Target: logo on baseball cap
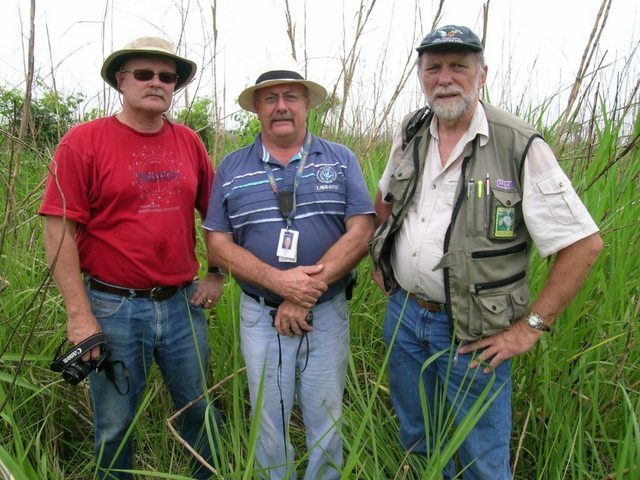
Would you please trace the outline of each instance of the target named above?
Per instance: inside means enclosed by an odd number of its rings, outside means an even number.
[[[466,26],[447,25],[436,29],[431,32],[423,39],[421,43],[415,50],[421,55],[424,51],[431,50],[467,49],[478,52],[483,51],[483,46],[478,36]]]

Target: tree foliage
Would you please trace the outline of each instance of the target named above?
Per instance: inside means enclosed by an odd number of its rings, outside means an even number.
[[[55,145],[68,129],[79,122],[87,120],[98,112],[82,116],[79,107],[85,102],[85,96],[81,93],[63,96],[38,80],[36,84],[35,94],[31,103],[29,115],[29,122],[26,141],[41,145]],[[24,93],[16,88],[0,87],[0,129],[13,135],[18,133],[24,105]]]

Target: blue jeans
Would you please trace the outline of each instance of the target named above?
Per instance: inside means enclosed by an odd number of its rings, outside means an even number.
[[[473,354],[456,355],[452,346],[448,316],[444,313],[436,313],[420,308],[413,298],[407,298],[405,291],[399,290],[389,297],[384,324],[383,335],[387,347],[391,348],[389,363],[389,380],[393,403],[400,425],[400,442],[403,448],[416,454],[430,456],[436,445],[442,450],[446,442],[442,419],[449,412],[454,412],[454,424],[459,425],[475,401],[494,375],[482,373],[482,368],[467,369]],[[495,381],[487,398],[499,390],[496,397],[463,442],[457,453],[463,479],[512,479],[509,464],[509,443],[511,432],[511,397],[510,360],[501,364],[495,371]],[[429,419],[429,431],[425,433],[425,421],[420,401],[419,381],[423,365],[430,358],[443,350],[447,351],[426,367],[422,375]],[[450,461],[443,471],[445,477],[452,478],[455,474],[454,462]],[[397,327],[397,337],[392,342]]]
[[[269,479],[296,478],[293,448],[289,440],[288,426],[296,389],[296,369],[298,373],[298,400],[302,411],[305,428],[308,459],[305,479],[339,479],[343,459],[342,442],[339,425],[342,412],[342,403],[348,356],[349,341],[348,312],[345,297],[343,293],[313,308],[313,330],[304,337],[298,336],[290,337],[278,336],[269,313],[272,309],[243,294],[241,298],[241,346],[246,366],[253,415],[261,417],[255,457],[260,468],[264,469],[257,475]],[[261,380],[264,381],[261,404],[257,405]],[[287,427],[287,433],[283,432],[283,422]]]
[[[119,364],[114,365],[114,383],[107,378],[105,370],[89,375],[91,397],[93,406],[95,435],[94,452],[99,469],[99,478],[118,479],[132,479],[133,474],[113,471],[117,469],[132,470],[134,430],[132,424],[154,360],[159,367],[176,409],[180,409],[207,390],[207,373],[208,348],[206,320],[201,308],[190,304],[188,300],[196,288],[193,284],[166,300],[158,302],[142,298],[130,298],[87,289],[92,310],[106,336],[112,361],[122,361],[126,369]],[[202,399],[184,412],[179,418],[179,425],[183,438],[212,465],[212,450],[204,429],[206,418],[213,432],[219,415],[214,406]],[[195,478],[210,478],[211,473],[197,462],[192,461]]]

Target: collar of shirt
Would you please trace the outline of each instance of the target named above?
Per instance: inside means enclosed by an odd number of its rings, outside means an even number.
[[[270,160],[270,154],[264,144],[262,144],[262,148],[263,152],[262,159],[263,162],[268,163]],[[302,159],[302,155],[304,148],[305,147],[302,147],[299,152],[293,155],[289,161],[298,160]]]
[[[466,146],[478,135],[480,136],[479,141],[479,146],[483,146],[488,143],[489,135],[489,129],[486,114],[481,102],[479,101],[469,126],[465,133],[458,142],[451,154],[443,170],[445,169],[463,154]],[[434,116],[433,120],[430,125],[430,133],[433,139],[436,140],[436,145],[439,140],[438,131],[438,119]],[[440,162],[439,152],[437,153],[437,161]],[[436,147],[432,153],[438,152]]]

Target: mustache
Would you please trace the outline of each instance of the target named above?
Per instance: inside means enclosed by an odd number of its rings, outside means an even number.
[[[160,88],[150,88],[146,91],[145,95],[148,96],[157,96],[163,98],[165,98],[165,92]]]
[[[276,121],[289,121],[293,122],[293,118],[291,115],[287,114],[276,114],[271,117],[271,123],[275,122]]]
[[[464,93],[462,89],[455,87],[443,87],[439,86],[441,87],[436,87],[433,92],[433,96],[435,97],[453,95],[459,95]]]

